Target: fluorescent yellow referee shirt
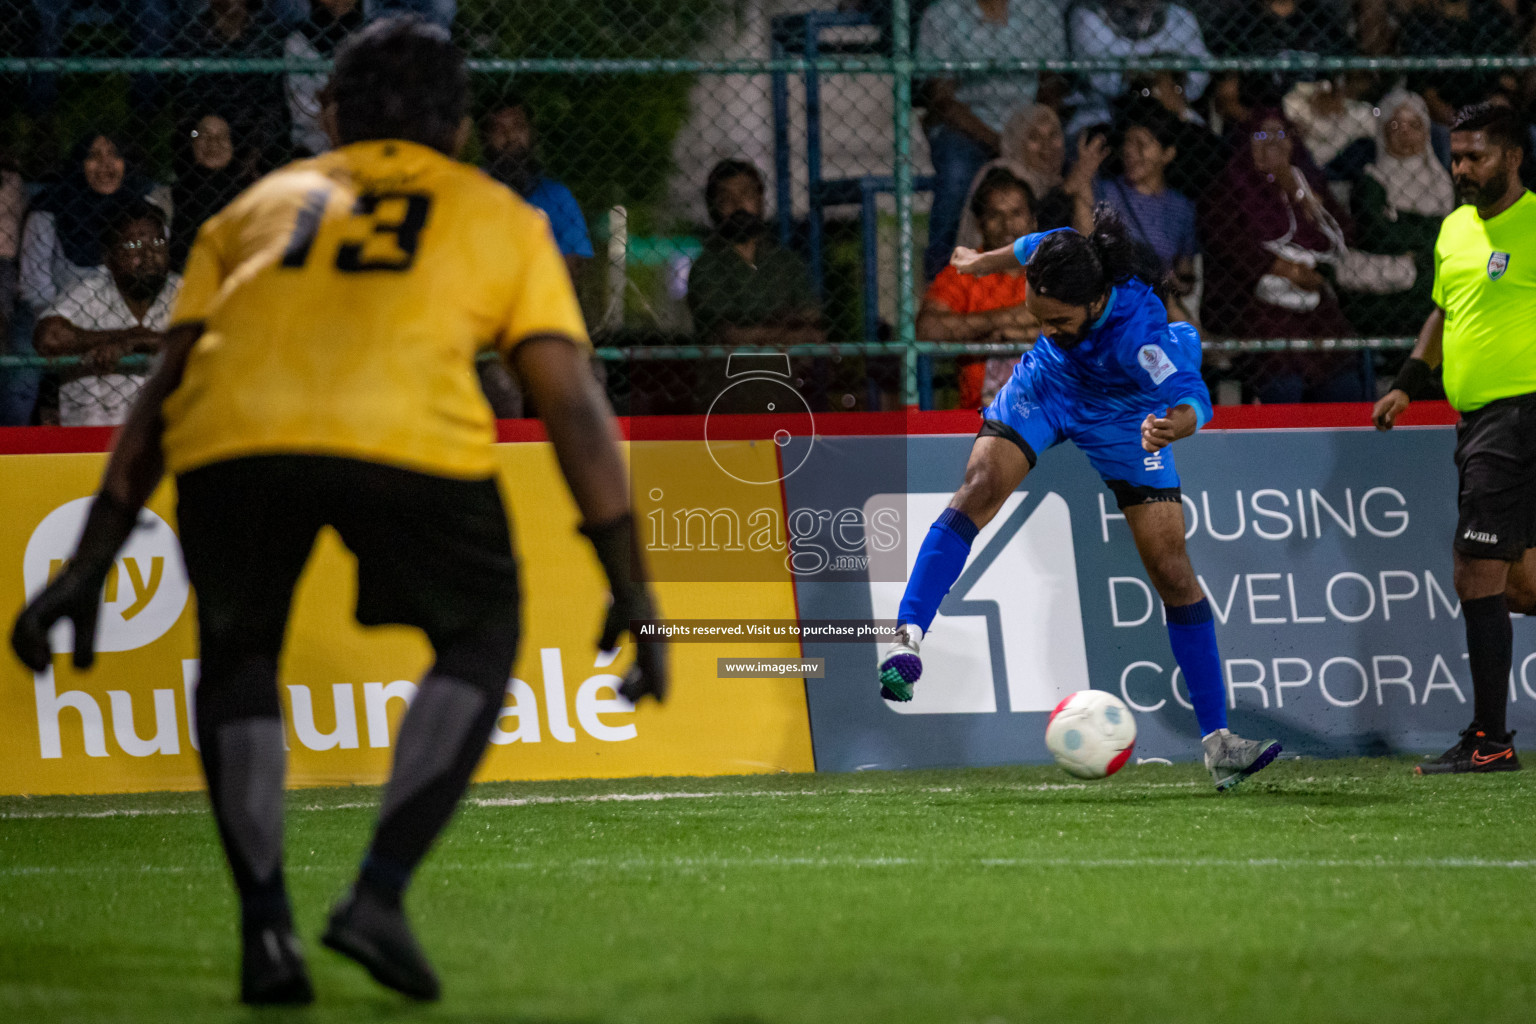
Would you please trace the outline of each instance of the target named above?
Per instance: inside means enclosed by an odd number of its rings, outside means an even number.
[[[182,382],[165,403],[164,451],[171,473],[241,456],[284,453],[345,456],[465,480],[492,476],[493,419],[473,366],[478,351],[493,346],[504,353],[530,336],[554,334],[589,343],[566,269],[542,214],[479,171],[423,146],[401,141],[368,141],[290,165],[263,178],[202,227],[191,252],[172,324],[202,321],[207,327],[191,353]]]
[[[1434,301],[1446,314],[1443,350],[1443,381],[1450,404],[1460,412],[1470,412],[1500,398],[1536,392],[1536,195],[1527,191],[1507,210],[1487,222],[1480,218],[1474,205],[1461,205],[1443,221],[1435,249]]]

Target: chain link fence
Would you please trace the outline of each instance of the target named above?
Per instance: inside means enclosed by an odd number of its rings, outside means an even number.
[[[264,171],[327,147],[316,100],[336,45],[370,19],[409,9],[450,28],[473,60],[475,132],[466,155],[547,213],[578,289],[616,409],[631,414],[704,412],[725,384],[731,351],[780,352],[812,409],[980,407],[1036,336],[1017,277],[961,278],[946,268],[953,246],[995,247],[1028,230],[1092,224],[1095,208],[1107,203],[1159,264],[1171,316],[1199,323],[1207,340],[1207,375],[1219,403],[1373,399],[1428,313],[1437,225],[1458,201],[1449,170],[1449,120],[1463,104],[1508,104],[1531,133],[1533,0],[609,0],[0,0],[0,417],[0,424],[119,422],[157,344],[196,227]],[[506,371],[487,363],[482,376],[498,413],[526,412]]]

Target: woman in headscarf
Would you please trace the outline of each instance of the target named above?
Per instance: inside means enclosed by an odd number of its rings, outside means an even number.
[[[980,225],[972,210],[976,189],[992,169],[1002,167],[1029,185],[1036,202],[1035,208],[1038,230],[1045,231],[1068,226],[1091,232],[1093,200],[1091,186],[1093,175],[1088,174],[1082,198],[1071,192],[1064,174],[1066,143],[1060,118],[1051,107],[1041,104],[1034,104],[1020,109],[1012,115],[1002,132],[998,158],[983,165],[970,186],[957,235],[957,246],[976,248],[982,244]],[[1080,213],[1086,213],[1086,223],[1080,223]],[[1095,172],[1099,162],[1090,161]]]
[[[71,152],[63,179],[40,194],[28,215],[23,235],[20,263],[20,295],[36,314],[50,306],[56,296],[103,262],[101,237],[113,213],[127,200],[148,197],[155,185],[132,167],[117,136],[105,131],[86,132]]]
[[[1362,332],[1372,335],[1415,335],[1432,300],[1434,249],[1442,220],[1457,205],[1451,176],[1432,152],[1430,138],[1431,119],[1426,101],[1419,95],[1400,88],[1390,92],[1378,104],[1375,129],[1375,157],[1352,188],[1351,203],[1357,233],[1356,248],[1370,253],[1411,255],[1417,272],[1410,288],[1389,294],[1340,293],[1346,314]]]
[[[192,243],[201,225],[230,202],[254,179],[251,154],[236,143],[230,121],[219,113],[208,110],[186,121],[179,133],[176,160],[176,178],[172,191],[176,213],[171,236],[171,268],[178,273],[183,269]]]
[[[1337,258],[1345,249],[1350,220],[1332,197],[1322,174],[1298,139],[1295,126],[1276,107],[1258,108],[1242,129],[1241,142],[1216,188],[1204,196],[1200,231],[1209,252],[1203,323],[1212,334],[1251,338],[1321,338],[1350,336],[1354,333],[1319,265]],[[1288,353],[1255,359],[1250,383],[1255,397],[1264,402],[1364,400],[1369,382],[1361,360],[1356,356]]]

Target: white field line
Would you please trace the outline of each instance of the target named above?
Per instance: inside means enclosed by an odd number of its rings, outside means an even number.
[[[1536,859],[1503,860],[1480,858],[1179,858],[1157,857],[1096,858],[916,858],[886,857],[767,857],[735,858],[582,858],[567,860],[513,861],[471,866],[451,863],[438,864],[431,870],[549,873],[572,872],[646,872],[671,871],[686,874],[711,871],[781,869],[852,870],[985,868],[1039,870],[1133,870],[1137,869],[1218,870],[1461,870],[1536,871]],[[222,865],[117,865],[106,863],[80,866],[22,866],[0,869],[0,877],[72,876],[170,875],[225,872]],[[334,872],[334,866],[291,865],[290,873]]]
[[[490,808],[599,803],[656,802],[670,800],[726,800],[742,798],[827,797],[862,795],[908,796],[915,792],[923,794],[1009,792],[1044,792],[1088,789],[1094,783],[1044,783],[1029,785],[1007,785],[975,787],[923,787],[916,790],[864,788],[829,790],[754,790],[707,792],[660,791],[656,792],[488,798],[471,798],[463,802],[469,807]],[[85,811],[21,811],[0,813],[0,820],[73,819],[99,819],[125,817],[165,816],[209,813],[206,806],[190,807],[126,808]],[[1112,783],[1112,792],[1130,792],[1146,790],[1195,788],[1201,783],[1191,781],[1163,783]],[[377,808],[378,802],[325,803],[299,805],[295,810],[310,812]]]

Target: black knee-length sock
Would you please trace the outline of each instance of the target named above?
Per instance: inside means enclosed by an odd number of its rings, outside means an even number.
[[[1504,595],[1495,595],[1462,602],[1474,693],[1474,715],[1476,724],[1493,739],[1503,741],[1506,737],[1506,713],[1508,697],[1508,679],[1512,661],[1512,626]]]

